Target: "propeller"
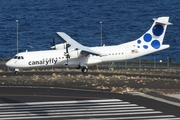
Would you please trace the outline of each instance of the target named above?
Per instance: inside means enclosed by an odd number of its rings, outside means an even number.
[[[54,50],[56,49],[55,43],[55,40],[53,36],[53,39],[51,43],[51,49],[55,49]]]
[[[70,58],[68,47],[69,49],[70,45],[71,44],[66,43],[66,49],[65,47],[66,51],[65,55],[67,59],[67,64],[68,66],[68,61]]]

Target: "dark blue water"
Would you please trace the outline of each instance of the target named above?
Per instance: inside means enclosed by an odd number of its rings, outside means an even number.
[[[51,45],[52,38],[55,37],[56,43],[60,43],[61,41],[55,33],[59,31],[65,32],[73,38],[82,44],[88,46],[100,46],[100,21],[102,21],[103,34],[102,34],[103,44],[110,45],[120,44],[126,42],[134,40],[138,38],[145,32],[149,29],[153,22],[151,18],[156,18],[162,16],[170,16],[170,20],[173,24],[173,26],[168,26],[167,32],[165,36],[164,44],[170,44],[172,47],[166,50],[148,55],[142,58],[153,60],[154,56],[158,60],[162,59],[166,61],[169,56],[172,56],[174,62],[180,62],[180,52],[179,48],[180,44],[180,40],[179,36],[180,32],[180,0],[149,0],[151,1],[145,0],[12,0],[1,0],[0,3],[0,58],[5,58],[14,56],[16,53],[17,29],[17,25],[16,20],[18,20],[18,29],[19,51],[29,50],[29,51],[50,49]]]

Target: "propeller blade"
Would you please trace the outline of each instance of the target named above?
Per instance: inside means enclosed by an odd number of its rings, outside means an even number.
[[[51,43],[51,47],[52,49],[56,49],[55,44],[55,40],[53,36],[53,39]]]
[[[68,55],[68,48],[66,43],[66,52]]]
[[[66,52],[67,64],[68,66],[68,59],[70,59],[68,47],[69,49],[70,45],[66,43]]]

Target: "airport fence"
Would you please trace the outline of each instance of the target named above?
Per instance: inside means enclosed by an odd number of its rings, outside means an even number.
[[[177,71],[180,67],[180,63],[175,63],[171,61],[171,59],[164,60],[164,61],[156,59],[156,58],[151,59],[153,60],[146,60],[140,58],[136,59],[130,60],[118,62],[113,62],[103,63],[88,67],[91,69],[96,70],[94,69],[105,70],[117,70],[122,69],[126,70],[131,69],[154,69],[152,70],[161,69],[177,69]],[[6,58],[1,58],[0,61],[0,71],[5,72],[10,71],[14,71],[13,69],[9,68],[6,66],[5,67],[5,63],[10,59]],[[50,68],[45,68],[47,70],[59,69],[63,69],[67,67],[48,67]],[[36,68],[33,70],[43,70],[41,69],[43,68]],[[44,67],[43,69],[44,70]]]

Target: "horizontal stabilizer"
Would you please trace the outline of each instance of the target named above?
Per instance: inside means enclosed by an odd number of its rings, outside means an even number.
[[[170,17],[161,17],[157,18],[153,18],[153,20],[157,23],[165,25],[172,25],[172,23],[168,22],[169,18]]]

